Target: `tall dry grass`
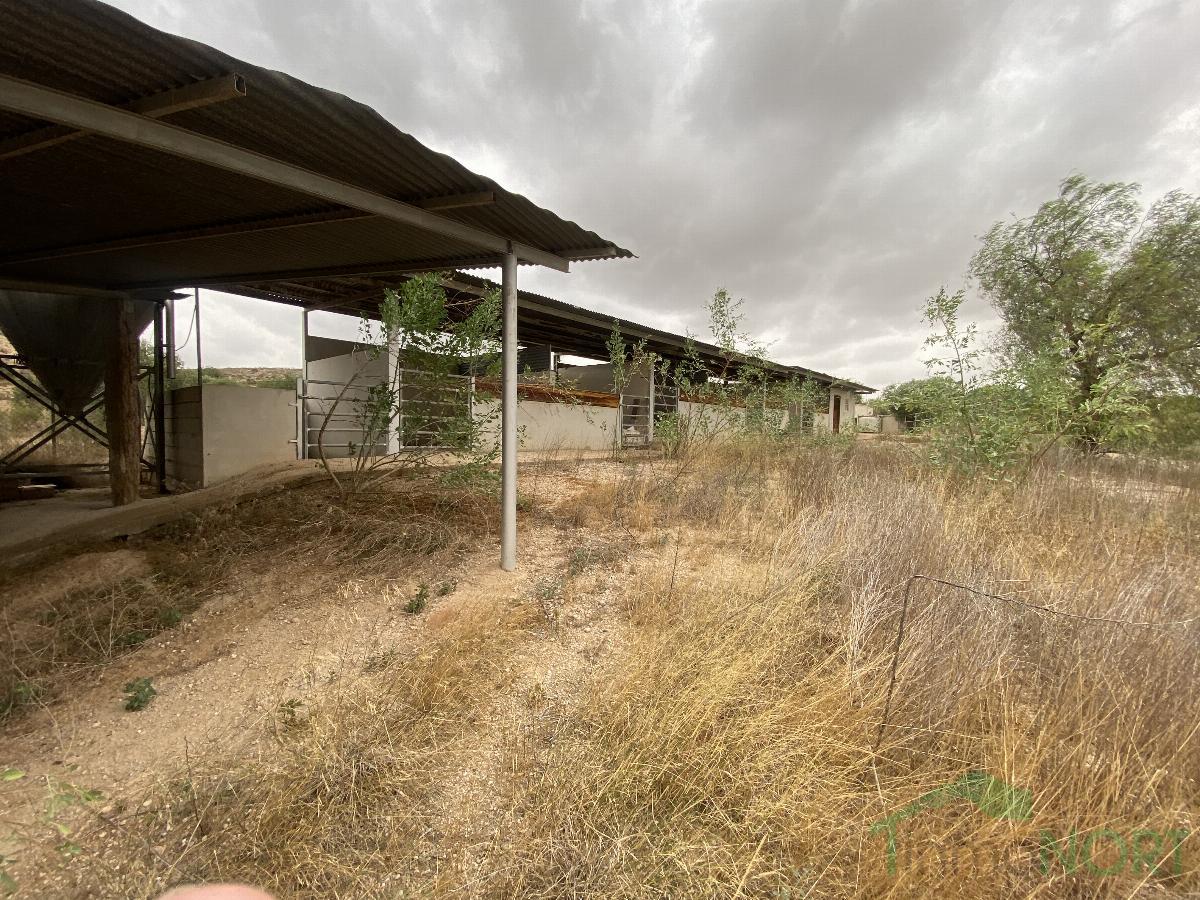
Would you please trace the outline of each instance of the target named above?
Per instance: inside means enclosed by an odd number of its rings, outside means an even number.
[[[1197,624],[1141,627],[1093,619],[1175,622],[1200,613],[1200,493],[1195,471],[1137,463],[1056,459],[1016,486],[946,480],[897,448],[738,445],[715,448],[683,463],[638,462],[559,507],[563,528],[613,529],[653,558],[646,575],[624,585],[620,614],[627,638],[622,652],[554,716],[532,717],[507,746],[506,781],[474,803],[500,806],[480,866],[461,865],[465,849],[435,812],[489,697],[511,688],[502,662],[535,626],[528,605],[516,604],[503,622],[464,621],[453,637],[417,657],[389,663],[329,701],[284,740],[278,756],[193,781],[94,844],[124,867],[102,879],[96,855],[71,863],[81,885],[105,894],[138,894],[177,878],[247,878],[290,896],[537,897],[1182,896],[1199,889],[1200,737]],[[968,801],[928,793],[978,770],[1028,792],[1031,817],[994,817]],[[891,707],[877,750],[902,602],[912,574],[925,574],[1088,620],[1062,616],[923,582],[913,584]],[[895,856],[877,823],[923,797],[926,808],[895,826]]]
[[[634,529],[678,534],[680,559],[649,583],[632,586],[628,604],[638,639],[620,676],[592,699],[571,742],[559,745],[529,787],[524,829],[501,876],[502,894],[514,896],[848,896],[920,893],[955,896],[1098,893],[1128,896],[1146,887],[1196,887],[1196,838],[1159,848],[1160,871],[1149,872],[1155,836],[1142,835],[1137,860],[1119,848],[1139,831],[1190,832],[1198,809],[1200,702],[1196,625],[1149,628],[1067,619],[937,586],[916,585],[889,723],[879,754],[873,753],[903,589],[910,574],[926,573],[1056,610],[1094,617],[1169,622],[1197,615],[1200,566],[1195,475],[1178,470],[1062,460],[1019,487],[950,483],[890,452],[773,451],[729,446],[680,474],[636,472],[586,498],[575,516],[589,522],[615,517]],[[892,873],[883,835],[870,826],[926,792],[971,770],[985,771],[1032,792],[1033,816],[1027,821],[995,821],[962,804],[928,811],[901,830]],[[1041,835],[1086,838],[1098,828],[1118,832],[1093,841],[1094,862],[1068,874]]]

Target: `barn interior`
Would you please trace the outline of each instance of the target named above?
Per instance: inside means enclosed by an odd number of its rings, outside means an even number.
[[[56,3],[16,0],[0,8],[0,203],[10,214],[0,219],[0,305],[19,365],[48,376],[40,395],[69,427],[96,431],[108,447],[106,471],[113,505],[136,502],[143,471],[143,431],[138,400],[138,334],[153,321],[154,414],[160,420],[151,453],[162,486],[165,456],[162,388],[168,299],[178,287],[291,285],[293,295],[321,279],[499,267],[504,272],[505,438],[505,563],[515,565],[515,477],[516,285],[518,265],[543,265],[567,272],[573,261],[632,257],[630,252],[427,147],[368,107],[349,98],[155,29],[97,0]],[[88,417],[101,371],[103,427]],[[27,376],[7,359],[6,378],[24,389]],[[379,295],[373,286],[360,299]]]

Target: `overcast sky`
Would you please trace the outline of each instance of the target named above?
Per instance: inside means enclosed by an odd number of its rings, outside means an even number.
[[[918,307],[942,282],[956,288],[979,236],[998,218],[1032,211],[1068,173],[1141,182],[1149,199],[1175,187],[1200,193],[1200,2],[1004,2],[997,0],[743,0],[716,2],[649,0],[553,0],[505,3],[464,0],[115,0],[116,5],[158,27],[362,100],[428,145],[639,254],[639,260],[577,263],[570,275],[522,267],[520,286],[645,324],[706,335],[703,302],[721,285],[745,300],[748,328],[771,344],[773,357],[879,386],[922,374]],[[205,293],[203,321],[206,365],[297,365],[299,350],[296,311]],[[987,308],[973,310],[986,327]]]

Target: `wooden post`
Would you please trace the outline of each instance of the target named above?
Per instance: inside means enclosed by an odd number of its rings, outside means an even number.
[[[137,388],[138,336],[135,332],[132,300],[124,298],[110,301],[109,354],[105,376],[104,397],[106,428],[109,444],[109,474],[113,506],[119,506],[134,502],[139,498],[140,452],[140,421]]]

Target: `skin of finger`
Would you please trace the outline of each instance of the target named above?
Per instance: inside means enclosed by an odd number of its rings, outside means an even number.
[[[273,896],[255,888],[243,885],[227,884],[188,886],[175,888],[162,895],[158,900],[274,900]]]

